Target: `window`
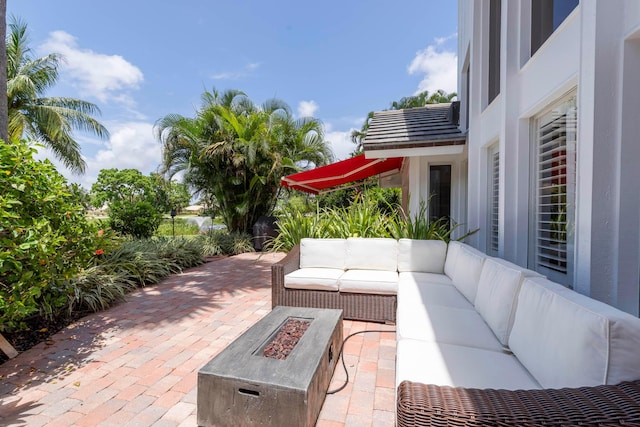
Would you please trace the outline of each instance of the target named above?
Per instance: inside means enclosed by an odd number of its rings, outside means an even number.
[[[451,213],[451,165],[431,165],[429,177],[429,192],[430,196],[429,205],[429,216],[431,221],[441,218],[449,220]]]
[[[531,0],[531,55],[533,55],[540,47],[578,5],[580,0]]]
[[[576,98],[572,95],[535,120],[534,130],[535,150],[533,158],[535,163],[533,177],[534,194],[533,225],[533,268],[555,281],[571,286],[573,277],[575,198],[576,186]]]
[[[488,72],[488,105],[494,100],[500,92],[500,69],[501,17],[501,0],[490,0],[489,7],[489,39]]]
[[[497,256],[499,252],[499,196],[500,192],[499,181],[499,144],[496,144],[489,149],[488,156],[488,216],[488,220],[487,253],[493,256]]]

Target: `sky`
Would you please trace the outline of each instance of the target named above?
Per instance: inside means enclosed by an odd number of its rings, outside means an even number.
[[[389,108],[391,102],[424,90],[456,92],[457,44],[457,2],[450,0],[402,0],[395,2],[376,0],[329,0],[310,2],[299,0],[185,0],[180,2],[164,0],[93,1],[71,0],[8,0],[7,15],[27,22],[31,47],[37,57],[54,52],[64,56],[58,82],[46,95],[72,97],[95,103],[101,110],[100,120],[111,133],[105,141],[86,134],[75,133],[87,165],[86,174],[74,175],[52,158],[61,174],[89,189],[102,168],[136,168],[146,174],[157,170],[161,160],[161,143],[154,138],[153,129],[155,122],[169,113],[193,117],[205,90],[242,89],[256,104],[275,97],[287,102],[297,116],[314,116],[324,122],[325,134],[337,160],[346,158],[355,147],[349,137],[351,130],[360,128],[368,112]]]

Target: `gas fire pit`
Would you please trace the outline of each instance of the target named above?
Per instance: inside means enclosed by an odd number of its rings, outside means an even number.
[[[289,307],[278,306],[232,343],[198,372],[197,409],[198,426],[229,425],[266,426],[314,426],[319,413],[337,361],[343,334],[342,323],[342,310]]]

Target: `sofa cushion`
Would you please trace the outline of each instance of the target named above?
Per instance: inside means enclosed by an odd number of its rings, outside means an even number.
[[[349,269],[372,270],[397,271],[397,248],[398,244],[397,240],[388,238],[347,238],[347,255],[345,268]]]
[[[478,284],[475,306],[477,312],[481,315],[503,345],[507,346],[517,303],[517,298],[524,275],[522,271],[499,262],[492,258],[487,258],[484,263]]]
[[[448,244],[446,258],[444,268],[444,272],[449,278],[453,277],[453,272],[454,272],[458,254],[461,248],[467,245],[457,241],[450,241]]]
[[[512,351],[537,380],[546,388],[593,386],[601,384],[617,384],[622,381],[640,379],[640,358],[637,353],[640,348],[640,319],[542,278],[527,278],[523,282],[519,295],[514,324],[508,341]]]
[[[379,294],[389,294],[393,295],[397,294],[398,286],[398,273],[394,271],[364,270],[351,269],[345,272],[340,277],[338,281],[339,289],[342,292]]]
[[[503,347],[489,327],[478,313],[472,310],[433,305],[425,306],[415,299],[403,299],[398,303],[396,332],[399,339],[406,338],[479,348],[501,352]]]
[[[528,269],[499,257],[490,257],[493,261],[501,264],[509,268],[520,270],[523,274],[524,277],[546,277],[540,273],[533,270]]]
[[[415,300],[416,302],[426,306],[437,305],[448,307],[471,310],[475,311],[474,307],[454,286],[446,284],[418,282],[414,280],[415,273],[406,273],[399,273],[398,298],[398,303],[400,306],[400,300],[403,299]]]
[[[331,268],[344,270],[346,257],[346,239],[321,239],[303,238],[300,242],[300,268]]]
[[[294,271],[284,276],[284,286],[287,288],[334,291],[338,291],[338,280],[345,272],[341,269],[317,268],[303,268]]]
[[[440,284],[449,285],[453,286],[453,283],[449,277],[443,274],[430,273],[416,272],[399,272],[400,282],[419,284]]]
[[[409,271],[430,273],[443,274],[447,250],[447,245],[444,241],[436,240],[399,239],[398,244],[398,272],[404,272]]]
[[[486,255],[466,245],[459,248],[456,258],[456,263],[451,278],[454,285],[473,305],[475,301],[478,283],[482,270],[483,265]]]
[[[396,371],[396,386],[405,380],[443,386],[516,390],[521,389],[537,389],[542,388],[513,355],[504,353],[462,346],[408,339],[400,339],[397,344]]]

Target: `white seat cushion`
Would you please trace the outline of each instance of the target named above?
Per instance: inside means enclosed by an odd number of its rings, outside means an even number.
[[[302,269],[296,270],[284,276],[284,286],[287,288],[334,291],[338,291],[338,280],[345,272],[341,269],[317,268],[304,268]]]
[[[321,239],[303,238],[300,242],[300,268],[324,268],[345,269],[346,251],[346,239]]]
[[[431,283],[417,283],[411,280],[407,280],[405,275],[409,273],[401,273],[398,288],[398,305],[401,299],[412,299],[421,304],[426,306],[435,305],[471,310],[475,311],[474,306],[453,286],[445,284]]]
[[[472,347],[501,352],[503,351],[503,346],[479,314],[472,310],[447,307],[434,305],[424,306],[414,299],[412,300],[403,299],[398,305],[396,333],[399,338],[406,338]]]
[[[399,272],[399,279],[400,283],[410,283],[419,285],[426,284],[438,284],[449,285],[453,286],[453,283],[449,277],[443,274],[430,273],[416,272]]]
[[[465,245],[458,250],[457,258],[451,278],[455,287],[473,304],[475,301],[478,283],[486,255],[472,248]]]
[[[431,273],[444,274],[444,266],[447,250],[447,245],[444,241],[436,240],[426,240],[400,239],[398,242],[398,272],[409,271]]]
[[[339,290],[342,292],[361,293],[384,294],[389,294],[393,295],[397,294],[398,286],[398,273],[394,271],[357,270],[356,270],[348,270],[338,279]]]
[[[462,247],[467,246],[459,241],[449,241],[447,248],[447,253],[444,268],[444,272],[447,276],[451,278],[455,269],[457,258],[459,252]]]
[[[347,238],[347,257],[345,267],[347,269],[370,270],[397,271],[398,244],[397,240],[388,238]]]
[[[487,258],[484,263],[478,286],[475,304],[475,308],[484,319],[503,345],[507,345],[516,310],[518,293],[524,276],[522,271],[496,261],[492,258]]]
[[[593,386],[603,384],[618,384],[624,380],[640,380],[640,319],[542,278],[527,278],[523,282],[519,295],[514,324],[509,339],[510,348],[522,363],[545,388]]]
[[[516,390],[521,389],[541,389],[539,385],[513,355],[493,351],[461,346],[408,339],[400,339],[397,344],[396,373],[396,386],[405,380],[441,386]]]

